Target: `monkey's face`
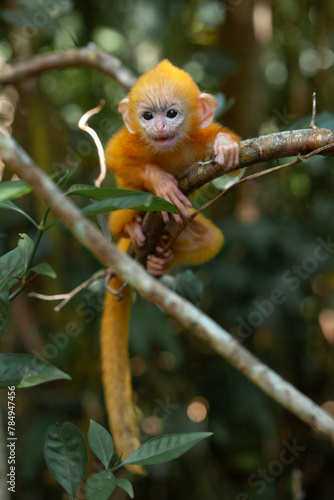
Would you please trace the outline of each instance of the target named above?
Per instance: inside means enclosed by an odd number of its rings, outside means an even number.
[[[190,136],[192,132],[209,126],[213,119],[217,103],[213,96],[200,92],[196,84],[188,74],[172,65],[167,61],[163,61],[159,65],[146,73],[139,78],[126,98],[122,99],[119,105],[119,110],[122,114],[126,127],[130,133],[139,135],[149,147],[159,151],[169,151],[183,143]]]
[[[161,150],[167,150],[173,148],[180,140],[184,135],[184,118],[185,114],[181,107],[176,103],[173,103],[167,106],[145,107],[140,111],[139,118],[140,125],[148,142],[155,147]]]

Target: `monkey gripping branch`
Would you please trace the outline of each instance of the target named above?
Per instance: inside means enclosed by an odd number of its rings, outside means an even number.
[[[246,376],[264,392],[315,430],[321,433],[334,445],[334,419],[311,400],[254,356],[227,332],[194,306],[164,286],[148,274],[143,267],[106,240],[96,226],[82,215],[80,211],[57,187],[13,139],[0,133],[0,156],[12,171],[32,186],[37,196],[52,209],[55,214],[62,219],[76,238],[95,255],[101,263],[114,269],[116,273],[138,290],[140,294],[163,309],[168,314],[208,345]],[[334,139],[334,132],[326,130],[318,130],[316,139],[312,130],[305,132],[305,145],[308,132],[312,140],[305,149],[311,150],[315,140],[317,145]],[[256,152],[258,143],[254,138],[253,143]],[[249,148],[249,141],[241,144],[241,149],[245,145]],[[248,156],[240,161],[251,161]],[[292,141],[294,132],[289,136]],[[274,142],[275,136],[269,136]],[[280,154],[284,155],[282,147]]]
[[[114,269],[117,274],[135,288],[145,297],[159,306],[205,342],[257,385],[267,394],[324,436],[334,444],[334,420],[318,406],[251,354],[227,332],[192,305],[164,287],[145,272],[140,265],[106,241],[94,225],[84,217],[71,201],[64,197],[55,185],[11,138],[0,135],[0,153],[5,162],[21,179],[25,180],[34,188],[36,195],[46,203],[64,222],[78,239],[105,265]],[[77,49],[68,54],[46,54],[25,62],[3,68],[0,72],[0,83],[5,84],[17,82],[29,76],[37,75],[46,70],[68,66],[90,66],[104,72],[120,83],[127,90],[133,85],[135,78],[118,60],[93,46],[83,49]],[[330,154],[334,140],[334,131],[314,128],[307,130],[281,133],[240,142],[240,167],[271,159],[297,155]],[[178,180],[180,190],[187,195],[221,174],[221,167],[213,161],[200,162],[181,174]],[[149,213],[143,222],[143,230],[147,238],[144,248],[135,248],[136,259],[145,263],[147,254],[151,253],[162,228],[161,217]]]

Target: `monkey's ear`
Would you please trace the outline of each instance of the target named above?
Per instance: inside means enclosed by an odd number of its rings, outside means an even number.
[[[124,122],[128,130],[131,134],[135,134],[135,131],[132,125],[132,122],[130,118],[129,103],[129,98],[125,98],[120,101],[119,106],[119,112],[122,114]]]
[[[205,93],[201,93],[199,97],[199,104],[200,120],[199,129],[204,128],[209,126],[212,122],[214,118],[215,111],[218,104],[216,100],[212,95]]]

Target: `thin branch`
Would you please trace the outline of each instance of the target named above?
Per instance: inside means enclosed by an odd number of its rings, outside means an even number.
[[[303,156],[298,155],[296,160],[289,162],[285,164],[275,166],[267,169],[247,176],[242,178],[230,186],[220,193],[215,197],[204,205],[193,214],[192,215],[192,219],[196,217],[200,213],[201,213],[208,208],[220,198],[225,195],[233,189],[237,187],[241,184],[245,182],[259,178],[269,174],[298,164],[308,159],[313,156],[318,155],[328,150],[332,150],[334,146],[334,143],[319,148],[302,157]]]
[[[317,128],[316,125],[316,92],[313,92],[312,97],[312,114],[311,121],[308,128],[313,129]]]
[[[46,301],[62,300],[63,301],[54,307],[54,311],[59,312],[73,297],[86,288],[93,282],[99,279],[110,275],[110,270],[102,270],[92,276],[84,282],[79,285],[74,289],[72,291],[65,294],[47,295],[41,294],[34,292],[30,292],[27,296],[40,299]]]
[[[100,112],[104,105],[106,101],[101,100],[98,106],[86,112],[80,119],[78,124],[79,128],[87,132],[93,139],[97,149],[99,158],[100,169],[100,173],[98,177],[94,182],[96,187],[100,187],[105,178],[107,170],[104,151],[102,144],[98,135],[95,130],[88,126],[87,122],[90,117]]]
[[[91,42],[87,47],[68,50],[67,52],[59,53],[50,53],[34,57],[26,61],[4,66],[0,71],[0,85],[15,84],[26,78],[36,77],[46,71],[71,67],[89,67],[98,70],[114,79],[117,82],[127,91],[131,88],[136,80],[136,76],[124,66],[118,58],[100,49]]]
[[[334,130],[317,128],[318,129],[306,129],[281,132],[246,140],[241,142],[239,153],[240,161],[238,166],[233,169],[234,170],[263,162],[291,156],[305,155],[312,152],[317,149],[330,145],[322,153],[332,156],[334,152]],[[178,179],[180,188],[185,194],[189,195],[204,184],[232,171],[223,172],[221,166],[211,159],[207,162],[199,162],[187,168]]]
[[[282,132],[245,140],[240,143],[239,155],[240,159],[239,165],[234,170],[259,163],[284,157],[313,154],[313,151],[317,150],[317,154],[332,155],[334,150],[334,130],[320,129],[307,129]],[[177,178],[180,190],[188,196],[207,183],[230,172],[223,172],[222,167],[212,159],[205,161],[197,162],[189,167]],[[132,256],[141,263],[145,265],[147,256],[155,251],[156,245],[165,227],[160,214],[151,212],[144,215],[142,226],[146,238],[145,247],[135,247],[131,245],[129,251]],[[272,171],[285,167],[279,166],[271,170]],[[263,173],[253,174],[260,177]]]
[[[324,152],[333,148],[334,144],[328,144],[317,149],[302,157],[298,155],[297,159],[291,162],[267,169],[260,172],[255,173],[242,178],[224,190],[193,213],[190,220],[185,220],[181,226],[179,226],[175,232],[167,242],[163,249],[164,254],[171,246],[184,229],[189,224],[194,220],[196,216],[204,211],[212,205],[222,197],[241,184],[245,182],[259,178],[282,169],[296,165],[308,159],[313,156],[318,155]]]
[[[53,210],[56,215],[62,219],[77,239],[94,254],[99,261],[105,265],[113,268],[118,275],[136,289],[143,296],[160,307],[168,314],[197,336],[247,377],[268,395],[334,444],[334,419],[317,405],[253,355],[227,332],[193,305],[165,287],[151,276],[136,262],[127,255],[119,251],[114,244],[108,242],[94,225],[82,215],[80,211],[57,187],[17,144],[13,139],[0,136],[0,153],[4,160],[15,173],[33,187],[37,196]]]
[[[108,270],[110,272],[106,275],[105,280],[105,287],[107,291],[116,296],[118,301],[124,300],[123,299],[122,291],[128,286],[128,282],[124,281],[118,290],[113,289],[110,285],[109,283],[112,277],[116,275],[117,274],[113,271]]]

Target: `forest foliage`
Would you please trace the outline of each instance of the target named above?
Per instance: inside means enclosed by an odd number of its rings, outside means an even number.
[[[215,94],[219,101],[218,119],[245,138],[308,127],[311,115],[313,91],[317,94],[317,125],[334,129],[333,25],[334,5],[330,2],[219,0],[122,1],[6,0],[1,8],[0,66],[50,52],[64,51],[92,43],[116,56],[138,76],[165,57],[189,72],[201,89]],[[334,283],[333,246],[334,178],[333,159],[318,156],[299,165],[242,185],[210,208],[208,214],[224,232],[225,244],[220,254],[210,263],[191,269],[195,300],[204,288],[201,308],[249,349],[314,401],[330,410],[333,404]],[[209,500],[296,499],[302,490],[306,499],[331,499],[334,491],[333,473],[334,454],[331,445],[273,402],[243,376],[158,309],[137,295],[131,317],[130,348],[135,391],[144,436],[181,432],[213,432],[213,436],[180,459],[150,467],[148,477],[134,480],[135,499],[204,498]],[[12,302],[9,322],[0,340],[0,353],[39,354],[71,378],[16,391],[18,454],[17,499],[34,500],[60,498],[61,491],[47,470],[42,451],[43,436],[51,422],[73,422],[86,436],[91,419],[107,427],[101,384],[98,332],[104,292],[103,281],[96,281],[58,313],[53,310],[54,304],[27,296],[30,291],[48,294],[67,293],[100,269],[98,262],[58,223],[44,233],[36,253],[36,263],[47,263],[50,268]],[[50,176],[76,167],[72,182],[91,185],[98,174],[98,159],[94,142],[77,127],[79,118],[103,99],[107,102],[101,113],[89,121],[104,143],[122,124],[116,105],[126,92],[106,75],[88,68],[70,68],[45,72],[37,78],[0,89],[0,117],[2,125]],[[3,255],[17,247],[20,233],[26,242],[36,237],[36,226],[20,213],[1,208],[0,249]],[[46,208],[31,194],[25,194],[17,203],[34,221],[41,221]],[[3,419],[7,395],[0,391],[0,400]],[[114,181],[110,173],[103,187],[114,188]],[[4,169],[4,181],[11,179],[11,171]],[[116,489],[114,498],[124,498]],[[50,279],[51,268],[58,278]],[[185,284],[189,270],[180,281]],[[281,458],[289,454],[290,463]]]

